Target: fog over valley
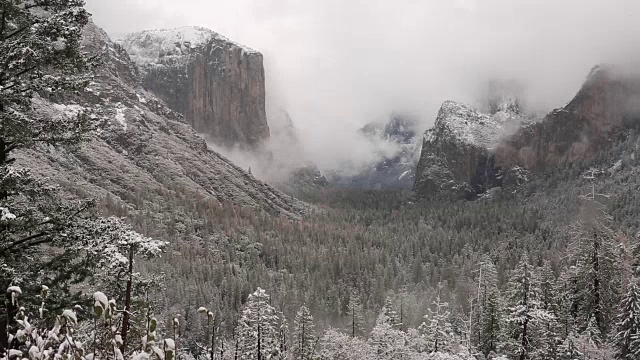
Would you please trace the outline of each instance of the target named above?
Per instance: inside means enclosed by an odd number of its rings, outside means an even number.
[[[264,54],[269,122],[282,107],[287,110],[299,131],[310,160],[325,169],[336,168],[345,163],[371,162],[372,146],[359,138],[357,130],[371,121],[387,121],[393,111],[412,114],[419,122],[422,130],[432,125],[442,101],[453,100],[478,106],[489,81],[514,79],[522,83],[527,110],[543,114],[571,100],[593,66],[602,63],[623,64],[640,60],[635,34],[640,30],[640,3],[626,0],[564,1],[457,0],[453,1],[376,0],[371,1],[315,0],[308,1],[276,0],[261,1],[247,0],[223,1],[175,0],[87,0],[87,9],[93,13],[94,21],[115,38],[134,31],[195,25],[209,28],[233,40],[256,49]]]

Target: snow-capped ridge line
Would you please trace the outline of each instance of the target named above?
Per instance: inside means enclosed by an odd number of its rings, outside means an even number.
[[[244,52],[248,54],[261,54],[258,51],[249,47],[234,41],[208,28],[197,26],[185,26],[181,27],[164,29],[153,29],[145,30],[128,34],[121,38],[115,41],[127,49],[133,61],[139,65],[158,63],[158,59],[169,56],[175,56],[180,57],[188,54],[194,49],[204,46],[213,41],[223,42],[231,46],[239,48]]]

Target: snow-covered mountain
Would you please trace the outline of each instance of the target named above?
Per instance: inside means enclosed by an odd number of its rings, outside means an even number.
[[[220,146],[231,148],[238,147],[247,150],[256,150],[269,136],[265,105],[265,79],[262,54],[254,50],[236,43],[208,29],[197,27],[183,27],[175,29],[142,31],[128,35],[117,42],[130,54],[133,62],[139,67],[142,77],[143,87],[165,101],[172,110],[184,115],[186,121],[198,131]]]
[[[434,127],[425,132],[414,190],[419,196],[427,198],[442,195],[473,199],[493,188],[516,185],[528,177],[528,172],[566,166],[577,161],[593,157],[600,151],[605,150],[626,129],[638,127],[640,119],[640,74],[617,67],[609,66],[596,66],[576,96],[567,106],[553,111],[542,119],[538,120],[526,117],[520,111],[518,102],[509,97],[503,97],[504,102],[494,104],[495,114],[484,114],[468,106],[449,101],[445,102],[439,112]]]
[[[104,53],[104,64],[85,94],[58,102],[39,99],[37,105],[39,111],[58,117],[65,117],[83,108],[106,119],[98,135],[77,151],[60,151],[46,148],[21,154],[23,161],[40,174],[55,179],[73,194],[87,194],[120,205],[129,215],[152,211],[155,219],[179,213],[180,209],[166,210],[170,198],[175,204],[175,197],[183,197],[186,205],[201,202],[213,202],[257,209],[288,216],[298,216],[304,210],[304,204],[260,181],[219,154],[211,150],[184,116],[170,108],[161,97],[142,86],[151,68],[140,68],[132,61],[124,48],[110,40],[106,33],[92,23],[85,28],[83,47],[92,54]],[[236,52],[236,45],[229,45],[230,51]]]

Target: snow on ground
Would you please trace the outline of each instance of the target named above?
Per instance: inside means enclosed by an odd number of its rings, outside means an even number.
[[[73,104],[53,104],[53,108],[64,117],[69,118],[77,117],[79,114],[85,110],[85,108],[79,105]]]
[[[122,107],[118,107],[116,110],[116,115],[115,117],[116,121],[122,125],[125,132],[127,130],[127,126],[126,119],[124,111],[125,109]]]
[[[463,104],[452,101],[446,101],[442,106],[438,114],[434,127],[425,133],[424,140],[428,142],[432,142],[438,138],[448,138],[463,142],[472,145],[489,148],[495,145],[505,131],[505,123],[498,118],[483,114],[471,107]]]
[[[173,29],[149,30],[130,34],[117,42],[125,48],[134,62],[140,66],[148,65],[157,63],[159,58],[168,57],[180,57],[189,54],[191,50],[204,45],[210,41],[215,40],[227,43],[241,48],[244,52],[251,53],[256,53],[256,51],[248,47],[238,44],[211,30],[200,27],[181,27]]]

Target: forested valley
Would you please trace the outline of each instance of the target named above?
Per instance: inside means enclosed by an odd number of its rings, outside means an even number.
[[[408,191],[327,188],[292,191],[293,198],[265,184],[210,150],[181,117],[157,100],[144,100],[135,69],[119,45],[107,42],[92,56],[82,28],[92,26],[82,0],[0,0],[0,278],[0,359],[137,359],[407,359],[559,359],[640,359],[640,160],[636,159],[640,135],[632,126],[618,135],[612,145],[583,160],[528,174],[524,182],[468,200],[439,197],[425,198]],[[155,132],[171,139],[215,165],[219,176],[209,182],[205,170],[178,182],[149,160],[170,156],[145,146],[144,131]],[[105,172],[85,183],[42,175],[59,165],[71,174],[101,155],[113,164],[105,144],[117,149],[119,155],[155,176],[121,179]],[[89,98],[83,93],[100,81],[123,102],[134,100],[139,123],[128,122],[123,110],[101,105],[103,93]],[[55,165],[43,170],[37,158]],[[117,132],[108,121],[115,114]]]

